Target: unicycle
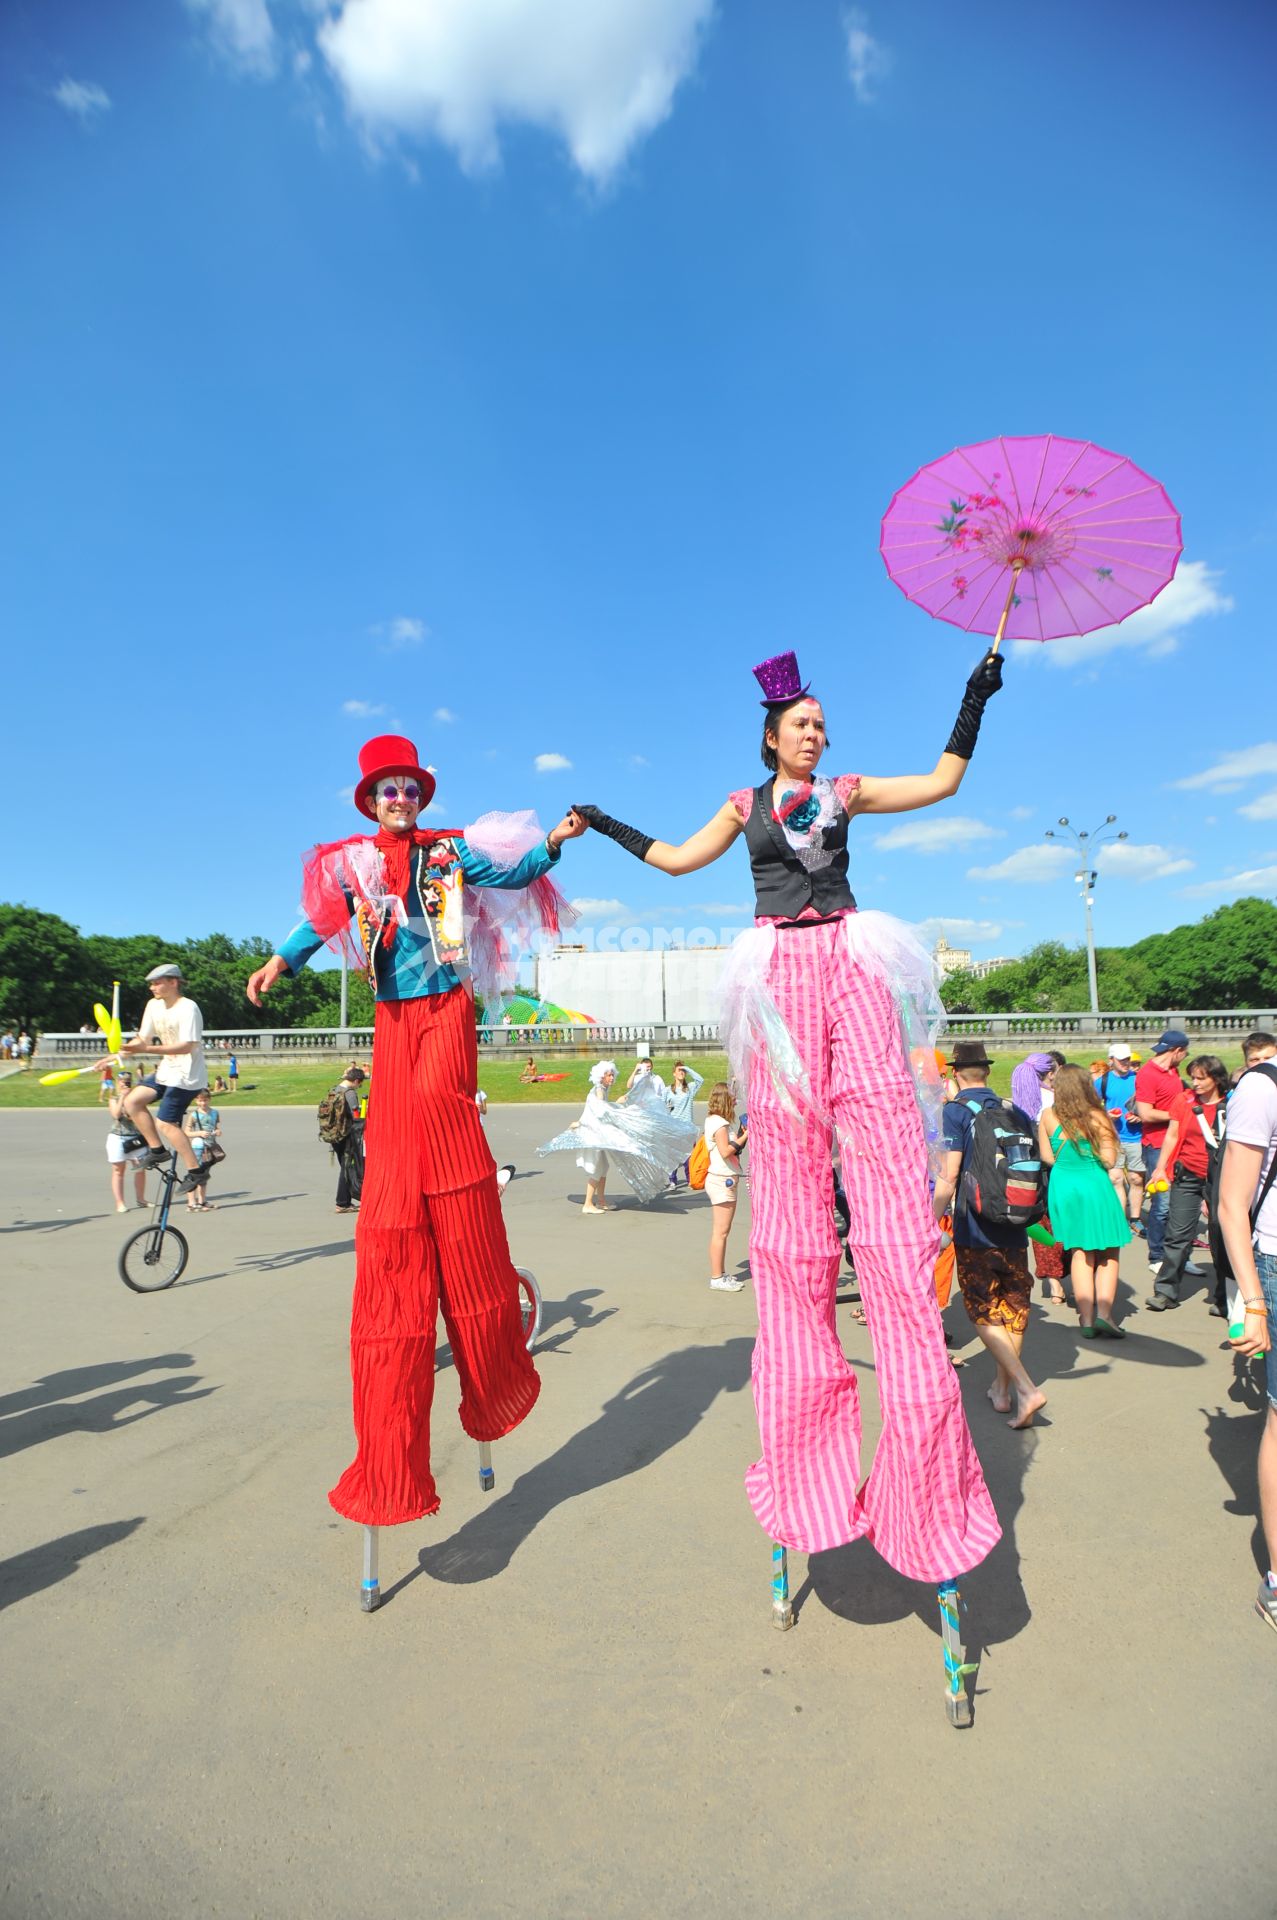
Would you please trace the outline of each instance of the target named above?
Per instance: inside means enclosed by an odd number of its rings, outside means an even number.
[[[121,1248],[118,1260],[118,1272],[125,1285],[139,1294],[157,1291],[171,1287],[184,1271],[189,1255],[188,1243],[183,1233],[169,1223],[172,1196],[177,1180],[177,1154],[173,1153],[167,1166],[160,1170],[161,1188],[150,1223],[134,1232]]]
[[[519,1283],[520,1306],[526,1349],[532,1351],[541,1328],[543,1313],[543,1301],[535,1275],[527,1268],[515,1268]]]

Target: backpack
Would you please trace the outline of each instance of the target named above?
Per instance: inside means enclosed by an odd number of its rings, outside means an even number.
[[[1220,1180],[1224,1156],[1218,1149],[1212,1154],[1208,1147],[1208,1166],[1206,1192],[1209,1211],[1207,1235],[1210,1259],[1215,1270],[1217,1293],[1221,1299],[1225,1282],[1235,1279],[1219,1223],[1218,1206]],[[1250,1210],[1250,1218],[1252,1229],[1277,1175],[1277,1154],[1275,1154]],[[1246,1071],[1263,1073],[1277,1083],[1277,1063],[1261,1062]]]
[[[317,1107],[318,1133],[319,1141],[331,1147],[339,1147],[346,1141],[351,1129],[351,1113],[344,1086],[340,1084],[327,1092]]]
[[[688,1185],[693,1190],[700,1191],[704,1189],[710,1163],[708,1145],[703,1136],[693,1148],[688,1163]]]
[[[1039,1151],[1036,1128],[1025,1113],[1007,1100],[994,1105],[964,1098],[959,1102],[973,1114],[971,1137],[963,1159],[961,1179],[964,1203],[986,1228],[1026,1228],[1040,1220],[1046,1209],[1046,1178]]]

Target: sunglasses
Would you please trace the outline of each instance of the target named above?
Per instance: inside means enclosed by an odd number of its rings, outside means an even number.
[[[402,782],[387,781],[380,784],[376,790],[377,796],[381,801],[390,802],[401,797],[411,802],[419,801],[421,797],[421,788],[415,781]]]

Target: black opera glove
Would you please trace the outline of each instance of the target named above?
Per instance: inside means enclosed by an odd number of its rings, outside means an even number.
[[[614,841],[641,861],[645,861],[648,852],[654,843],[654,837],[648,836],[602,812],[596,805],[573,805],[572,810],[587,822],[590,827]]]
[[[990,652],[981,661],[969,677],[956,721],[945,751],[970,761],[975,747],[986,701],[1002,687],[1003,660],[1001,654]]]

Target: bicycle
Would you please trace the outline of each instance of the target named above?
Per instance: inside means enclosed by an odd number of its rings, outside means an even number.
[[[125,1285],[135,1292],[146,1293],[165,1289],[173,1285],[182,1274],[189,1258],[189,1246],[185,1235],[169,1222],[172,1199],[178,1178],[178,1155],[173,1151],[167,1165],[159,1169],[160,1187],[149,1224],[135,1231],[123,1245],[118,1258],[118,1272]]]

